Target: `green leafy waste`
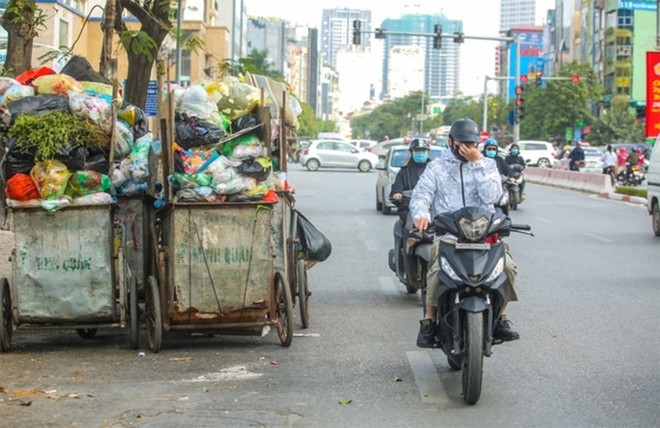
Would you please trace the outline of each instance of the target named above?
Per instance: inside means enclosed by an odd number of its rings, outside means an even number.
[[[36,147],[35,161],[53,159],[58,152],[70,144],[74,144],[84,147],[91,147],[108,148],[110,144],[110,137],[105,134],[98,125],[93,122],[68,112],[54,111],[39,115],[23,114],[18,117],[8,133],[10,138],[16,138],[16,147],[23,153],[29,153]]]

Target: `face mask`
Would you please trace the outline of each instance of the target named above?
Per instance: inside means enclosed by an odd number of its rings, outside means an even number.
[[[428,153],[424,152],[413,152],[412,157],[413,161],[417,163],[423,163],[427,161],[428,159]]]
[[[495,157],[497,153],[496,151],[488,150],[487,149],[486,154],[485,152],[486,156],[490,158],[494,158]]]
[[[460,146],[459,143],[454,142],[451,147],[451,149],[455,157],[460,161],[464,163],[467,163],[468,161],[465,157],[460,154],[459,150]]]
[[[520,150],[513,149],[512,151],[511,149],[511,154],[514,155],[518,155],[519,151]]]

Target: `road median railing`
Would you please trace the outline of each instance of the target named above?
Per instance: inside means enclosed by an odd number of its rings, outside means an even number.
[[[547,168],[527,167],[524,172],[525,178],[529,182],[565,188],[600,194],[606,193],[610,193],[614,191],[609,175],[562,170],[558,170]]]

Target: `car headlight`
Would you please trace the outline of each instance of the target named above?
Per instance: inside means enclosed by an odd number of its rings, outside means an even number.
[[[441,267],[442,271],[446,273],[451,279],[455,281],[459,281],[461,280],[449,263],[445,257],[441,257],[440,259]]]
[[[504,257],[501,257],[494,269],[486,280],[485,282],[488,283],[492,282],[500,276],[504,270]]]
[[[489,221],[485,216],[481,216],[475,220],[471,220],[466,218],[459,219],[459,225],[465,237],[469,240],[474,241],[479,240],[485,237],[484,235],[486,234]]]

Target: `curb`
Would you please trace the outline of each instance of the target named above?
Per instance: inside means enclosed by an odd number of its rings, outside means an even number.
[[[600,195],[603,197],[609,199],[633,203],[645,205],[647,204],[647,200],[644,198],[636,196],[625,195],[614,193],[605,192]]]

